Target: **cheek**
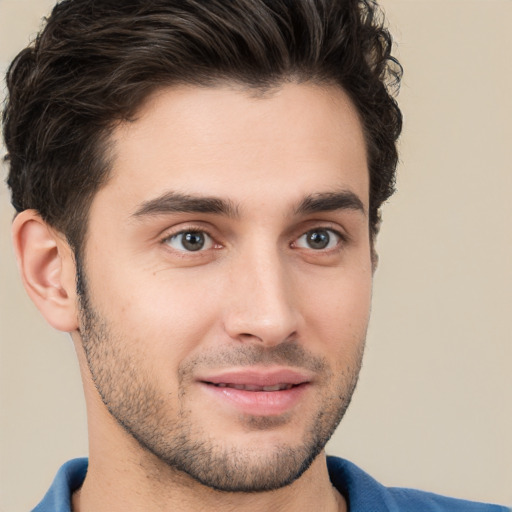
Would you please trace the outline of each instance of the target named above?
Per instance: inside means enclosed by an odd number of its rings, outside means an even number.
[[[146,354],[150,355],[153,361],[157,366],[160,359],[168,365],[173,361],[175,366],[207,337],[209,332],[214,328],[218,312],[219,301],[214,293],[208,292],[208,288],[215,290],[204,277],[200,279],[191,272],[176,272],[165,270],[160,272],[142,271],[140,273],[124,271],[119,265],[115,272],[106,275],[100,272],[91,283],[92,304],[127,343],[137,343],[138,349],[142,346]]]
[[[362,269],[358,272],[346,273],[341,269],[333,273],[329,279],[324,282],[324,287],[317,287],[305,284],[308,291],[304,296],[307,300],[304,307],[304,318],[306,326],[316,332],[320,343],[327,342],[332,345],[332,350],[347,353],[356,350],[364,341],[368,324],[371,303],[372,285],[372,278],[371,269]]]

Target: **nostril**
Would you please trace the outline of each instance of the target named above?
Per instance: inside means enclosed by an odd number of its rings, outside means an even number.
[[[278,328],[274,330],[270,329],[266,331],[262,330],[258,334],[244,333],[239,334],[238,337],[239,340],[245,342],[252,342],[271,346],[276,345],[283,343],[295,341],[297,338],[297,334],[295,330],[292,333],[281,335],[281,333],[286,331],[284,331]]]

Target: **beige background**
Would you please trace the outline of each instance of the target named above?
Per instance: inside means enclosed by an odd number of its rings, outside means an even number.
[[[383,212],[385,221],[378,245],[381,258],[375,284],[374,305],[364,369],[351,409],[330,444],[328,451],[351,459],[386,484],[416,487],[466,498],[512,505],[512,240],[512,35],[512,4],[511,0],[445,1],[383,0],[406,72],[400,99],[405,118],[397,194]],[[0,190],[0,338],[0,512],[26,511],[42,497],[62,461],[87,453],[85,415],[78,372],[69,338],[48,328],[26,297],[19,281],[8,237],[12,212],[4,185]],[[35,32],[40,19],[53,2],[49,0],[0,0],[0,66],[2,70]]]

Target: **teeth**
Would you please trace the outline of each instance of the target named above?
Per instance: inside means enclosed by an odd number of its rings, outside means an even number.
[[[263,391],[270,392],[274,391],[289,390],[294,386],[291,384],[278,384],[270,386],[260,386],[239,384],[217,383],[216,386],[221,388],[225,388],[227,387],[239,390],[252,391]]]
[[[290,384],[279,384],[277,385],[271,386],[267,386],[263,387],[263,391],[274,391],[291,389],[292,385]]]

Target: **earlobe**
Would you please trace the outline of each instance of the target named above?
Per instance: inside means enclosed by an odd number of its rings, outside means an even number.
[[[48,322],[56,329],[67,332],[75,331],[78,326],[77,303],[75,278],[76,272],[73,254],[68,244],[62,236],[44,222],[35,210],[25,210],[17,215],[12,225],[13,242],[22,279],[26,290],[32,300]]]

